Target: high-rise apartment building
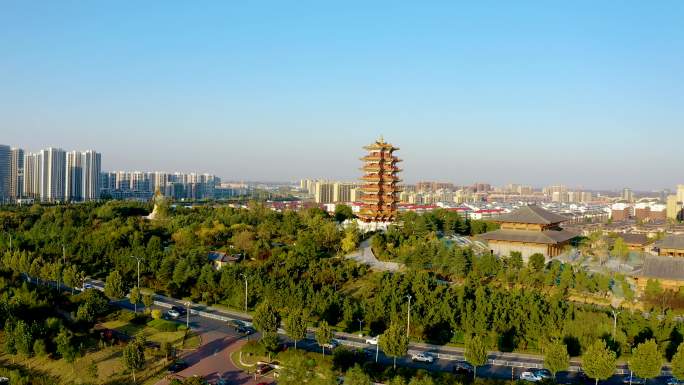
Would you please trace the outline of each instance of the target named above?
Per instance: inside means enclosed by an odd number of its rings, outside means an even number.
[[[333,193],[334,187],[333,183],[326,181],[318,181],[313,186],[313,190],[314,199],[316,203],[333,203]]]
[[[42,165],[40,178],[41,182],[40,199],[44,202],[61,202],[65,201],[65,188],[66,180],[65,176],[66,166],[66,152],[58,148],[50,148],[40,151]]]
[[[24,159],[24,150],[20,148],[12,148],[11,151],[10,178],[10,195],[13,200],[19,199],[23,197]]]
[[[81,152],[75,151],[71,151],[66,154],[65,183],[65,200],[72,202],[79,202],[83,200],[83,160]]]
[[[42,165],[41,153],[26,153],[24,156],[24,166],[23,189],[23,197],[30,198],[36,200],[40,200]]]
[[[0,203],[7,203],[10,201],[11,171],[11,150],[9,146],[5,145],[0,145]]]
[[[338,203],[351,202],[351,190],[357,186],[353,183],[337,182],[333,182],[333,193],[332,200],[334,203]]]
[[[621,198],[629,203],[635,202],[634,201],[634,195],[633,191],[629,188],[624,188],[622,193],[622,197]]]
[[[82,153],[83,175],[83,191],[82,196],[85,201],[91,201],[100,199],[101,182],[100,178],[101,168],[101,154],[92,150],[87,150]]]

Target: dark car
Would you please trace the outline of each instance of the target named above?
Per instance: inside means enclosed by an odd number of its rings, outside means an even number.
[[[188,366],[186,362],[180,360],[175,362],[168,368],[167,372],[172,373],[177,373],[187,368]]]
[[[174,306],[171,307],[171,310],[175,310],[177,312],[181,315],[185,315],[187,312],[187,310],[183,307],[174,305]]]
[[[259,364],[256,369],[256,374],[261,375],[262,375],[272,370],[272,368],[270,365],[266,364]]]
[[[474,372],[474,369],[472,365],[467,362],[463,361],[457,361],[454,365],[452,371],[455,374],[470,376],[472,376]]]
[[[237,332],[244,335],[250,335],[254,333],[255,331],[255,329],[251,327],[246,326],[242,326],[237,328],[236,327],[236,332]]]

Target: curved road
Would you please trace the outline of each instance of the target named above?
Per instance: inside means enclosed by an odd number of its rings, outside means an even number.
[[[212,382],[222,376],[232,384],[244,384],[253,385],[259,382],[268,382],[267,378],[256,380],[232,364],[229,357],[230,353],[238,349],[246,342],[246,338],[236,334],[226,321],[238,319],[249,325],[252,318],[247,314],[219,309],[197,304],[190,304],[191,313],[190,318],[190,326],[202,336],[202,346],[197,350],[182,357],[190,366],[178,374],[185,377],[199,374]],[[508,353],[491,351],[489,355],[489,363],[477,369],[478,376],[501,379],[511,379],[518,378],[521,372],[528,368],[543,368],[543,358],[536,355],[517,353]],[[428,352],[436,358],[435,363],[431,364],[414,363],[407,357],[397,358],[397,364],[434,370],[451,371],[455,363],[464,360],[462,348],[412,342],[409,347],[409,355],[414,352]],[[356,335],[337,332],[334,337],[342,345],[365,350],[370,360],[375,360],[377,346],[365,344],[365,339]],[[580,362],[572,359],[569,372],[559,374],[558,383],[577,382]],[[168,309],[172,306],[185,306],[186,302],[155,294],[155,306]],[[298,348],[319,352],[320,347],[315,343],[313,335],[314,328],[310,328],[307,339],[298,343]],[[620,364],[616,369],[616,375],[606,382],[619,385],[630,374],[625,364]],[[664,367],[661,377],[648,383],[665,384],[665,375],[669,375],[669,368]],[[384,364],[391,364],[392,360],[384,355],[382,351],[378,351],[378,361]],[[87,284],[96,289],[103,290],[104,282],[89,280]],[[127,300],[116,304],[123,307],[133,308]],[[156,385],[166,385],[169,381],[163,380]],[[282,339],[291,345],[290,341],[283,335]],[[285,333],[280,329],[279,334]]]

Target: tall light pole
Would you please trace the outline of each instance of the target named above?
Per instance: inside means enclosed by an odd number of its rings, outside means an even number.
[[[132,258],[136,260],[137,262],[137,284],[138,290],[140,287],[140,264],[144,259],[145,258],[134,256],[130,256],[130,258]]]
[[[411,302],[412,297],[409,293],[409,295],[407,295],[408,300],[407,319],[407,339],[409,338],[410,328],[410,320]]]
[[[185,303],[186,307],[186,326],[188,329],[188,330],[190,329],[189,325],[190,307],[191,303],[189,301]]]
[[[381,335],[378,335],[376,338],[376,353],[375,360],[376,364],[378,362],[379,348],[379,340]]]
[[[616,335],[617,317],[620,313],[620,311],[617,311],[613,309],[611,309],[611,313],[612,313],[614,319],[613,330],[613,337],[614,339]]]
[[[245,288],[245,294],[244,307],[244,311],[247,312],[248,298],[248,284],[247,277],[244,273],[240,273],[240,276],[244,278]]]
[[[142,257],[132,256],[129,257],[136,259],[137,263],[137,285],[138,297],[140,294],[140,264],[143,259]],[[134,304],[134,312],[137,313],[137,300]]]
[[[359,332],[363,331],[362,330],[362,322],[363,322],[362,318],[358,318],[357,320],[359,323]]]

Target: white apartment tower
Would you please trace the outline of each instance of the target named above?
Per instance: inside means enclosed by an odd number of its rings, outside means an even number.
[[[101,154],[92,150],[87,150],[82,153],[83,175],[83,189],[82,198],[86,201],[91,201],[99,199],[101,186],[100,184],[101,162]]]
[[[12,199],[19,199],[23,197],[23,186],[24,164],[24,150],[19,148],[12,148],[11,152],[10,187],[10,194]]]
[[[81,153],[77,151],[71,151],[66,154],[65,185],[65,200],[72,202],[79,202],[83,200],[83,158]]]
[[[23,196],[36,200],[40,199],[42,167],[41,153],[26,153],[24,157],[23,194]]]
[[[66,152],[58,148],[48,148],[40,152],[42,164],[41,175],[41,186],[40,197],[43,202],[63,202],[65,199],[65,186],[66,180],[65,176],[66,164]]]

